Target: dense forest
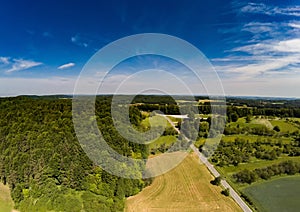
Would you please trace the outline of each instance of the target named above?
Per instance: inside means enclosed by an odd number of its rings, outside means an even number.
[[[71,99],[62,99],[55,97],[40,98],[34,97],[18,97],[14,98],[0,98],[0,171],[1,181],[10,186],[12,197],[17,208],[23,211],[48,211],[52,210],[59,211],[123,211],[125,197],[138,193],[144,187],[147,182],[142,180],[125,179],[111,175],[95,165],[86,155],[83,151],[76,138],[72,122]],[[140,154],[146,159],[148,151],[140,145],[129,142],[122,138],[112,126],[112,120],[110,116],[110,97],[99,97],[96,102],[97,120],[99,127],[103,130],[109,130],[109,134],[106,138],[112,148],[124,155]],[[140,115],[139,110],[131,113],[133,123],[138,124]]]

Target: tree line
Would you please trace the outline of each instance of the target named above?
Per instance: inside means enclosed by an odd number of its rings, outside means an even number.
[[[257,138],[257,141],[250,142],[242,138],[237,138],[232,142],[226,142],[221,140],[216,150],[212,156],[211,160],[220,167],[225,166],[232,165],[236,166],[241,163],[245,163],[249,162],[251,158],[255,158],[265,160],[275,160],[283,154],[287,155],[291,157],[296,156],[300,156],[300,142],[296,141],[287,143],[283,143],[280,138],[273,140],[269,138]]]
[[[285,174],[290,175],[294,175],[298,173],[300,173],[300,163],[289,160],[283,162],[262,168],[259,168],[252,170],[245,169],[233,175],[233,177],[237,183],[245,183],[250,184],[260,179],[266,180],[269,179],[274,176]]]

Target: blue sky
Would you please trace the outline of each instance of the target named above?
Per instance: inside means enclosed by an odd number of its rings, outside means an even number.
[[[84,65],[99,49],[113,41],[129,35],[140,33],[162,33],[176,36],[189,42],[201,50],[214,66],[222,81],[224,89],[226,95],[248,95],[300,97],[300,2],[295,0],[285,1],[276,0],[272,1],[233,1],[221,0],[203,1],[199,0],[173,1],[169,0],[161,1],[157,0],[149,1],[46,1],[13,1],[1,1],[0,12],[1,27],[0,32],[0,95],[41,94],[72,93],[75,81]],[[141,61],[135,60],[127,61],[107,82],[112,78],[121,80],[129,76],[131,72],[128,67],[144,68],[146,63],[163,64],[159,69],[167,65],[172,65],[170,61],[155,57]],[[109,89],[105,92],[114,92]]]

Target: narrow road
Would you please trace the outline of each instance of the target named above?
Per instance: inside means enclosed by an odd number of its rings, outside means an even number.
[[[237,193],[230,185],[225,179],[221,180],[221,185],[225,188],[229,188],[230,192],[230,195],[242,209],[243,211],[248,212],[252,212],[252,211],[249,207],[241,198]],[[193,151],[197,154],[201,162],[205,164],[205,165],[215,178],[221,175],[200,151],[193,145],[195,144],[191,144],[190,146]],[[167,116],[159,114],[156,114],[162,116],[174,127],[174,128],[178,133],[179,134],[181,133],[179,129],[175,127],[175,125]],[[183,135],[186,140],[189,141],[190,141],[187,137]]]
[[[230,192],[230,195],[242,209],[243,211],[248,212],[252,212],[252,211],[249,207],[237,193],[230,185],[225,179],[221,180],[221,185],[225,188],[229,188]],[[191,144],[191,146],[190,146],[195,153],[197,154],[201,162],[204,163],[209,170],[213,175],[215,177],[217,177],[221,175],[207,159],[204,155],[200,153],[198,149],[193,145],[195,144]]]

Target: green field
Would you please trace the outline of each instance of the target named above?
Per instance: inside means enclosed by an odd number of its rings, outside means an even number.
[[[288,121],[282,119],[272,120],[271,120],[260,118],[253,119],[250,123],[246,123],[246,122],[245,118],[239,118],[237,122],[233,122],[228,125],[232,127],[236,127],[238,126],[241,128],[246,127],[255,128],[263,126],[265,126],[269,129],[273,129],[273,127],[277,126],[280,128],[280,132],[287,133],[291,133],[295,132],[299,130],[296,126]],[[291,118],[291,120],[299,120],[296,118]]]
[[[270,211],[274,212],[291,211],[299,211],[300,207],[300,203],[299,199],[300,193],[300,176],[299,175],[295,176],[292,176],[274,179],[266,182],[254,184],[242,190],[254,203],[257,207],[259,211]]]
[[[8,187],[9,186],[4,186],[1,182],[0,185],[0,212],[11,212],[13,208],[13,202],[10,195],[10,191]]]
[[[270,121],[273,126],[277,126],[279,127],[281,132],[287,133],[291,133],[300,130],[292,124],[286,121],[282,120],[272,120]]]
[[[148,117],[144,119],[141,123],[141,125],[145,127],[146,128],[150,128],[151,126],[150,122],[151,124],[152,122],[152,126],[157,126],[155,127],[160,126],[165,127],[169,126],[167,127],[172,127],[170,123],[162,116],[151,116],[153,117]]]
[[[250,124],[257,125],[263,125],[270,129],[273,129],[273,125],[271,124],[269,120],[260,118],[261,119],[255,119],[250,122]]]
[[[149,144],[149,148],[151,149],[155,148],[159,148],[160,146],[164,144],[168,147],[172,144],[176,142],[177,140],[176,136],[160,136],[159,138]]]
[[[261,118],[257,118],[253,119],[249,122],[247,122],[245,118],[240,118],[235,122],[231,122],[226,124],[226,127],[240,129],[248,132],[249,129],[254,129],[263,131],[267,129],[270,130],[274,129],[273,128],[273,126],[269,120]]]

